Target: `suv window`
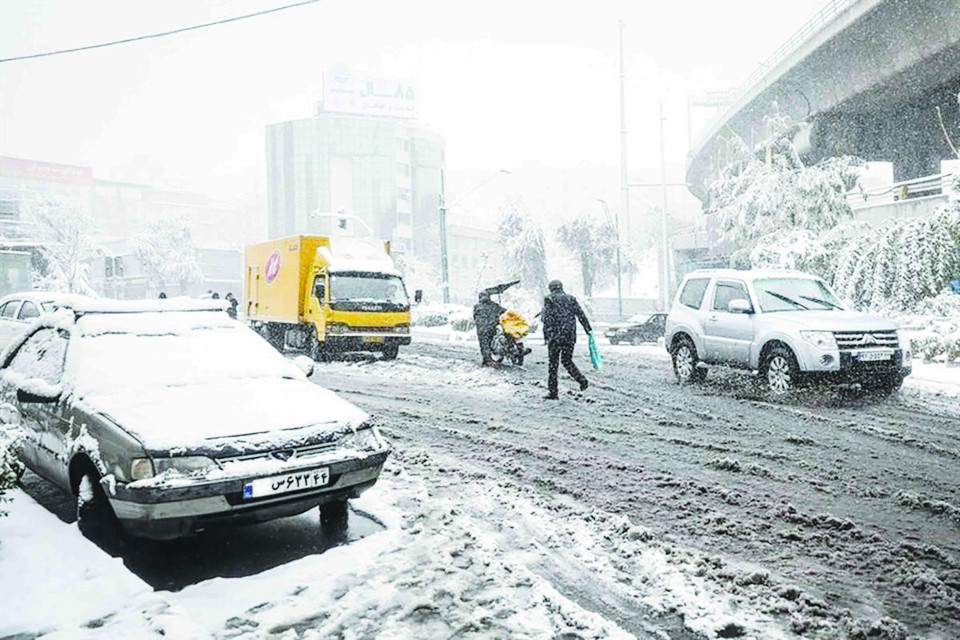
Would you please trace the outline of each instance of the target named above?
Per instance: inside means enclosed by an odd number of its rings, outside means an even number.
[[[16,352],[7,368],[30,378],[39,378],[50,384],[59,384],[62,375],[67,345],[67,339],[65,333],[49,328],[39,330],[28,338]]]
[[[695,278],[687,281],[680,295],[679,302],[685,306],[695,309],[699,309],[701,305],[707,286],[709,283],[709,278]]]
[[[38,317],[40,314],[36,304],[30,301],[25,301],[22,306],[18,315],[18,319],[25,320]]]
[[[0,307],[0,316],[8,318],[13,318],[16,312],[18,306],[20,302],[19,300],[11,300],[3,305],[3,307]]]
[[[729,308],[729,301],[736,299],[742,299],[749,302],[750,298],[745,287],[742,283],[734,282],[722,282],[717,283],[714,296],[713,311],[719,311],[728,312]]]

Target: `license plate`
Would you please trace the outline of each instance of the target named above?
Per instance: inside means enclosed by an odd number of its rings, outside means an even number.
[[[363,342],[370,343],[384,343],[384,336],[368,336],[363,338]]]
[[[245,483],[243,491],[243,499],[255,498],[286,493],[293,491],[322,487],[329,483],[329,468],[321,468],[311,470],[274,476],[266,478],[261,478]]]
[[[857,354],[857,359],[862,362],[869,362],[887,360],[891,359],[894,351],[886,349],[879,349],[881,350],[862,351]]]

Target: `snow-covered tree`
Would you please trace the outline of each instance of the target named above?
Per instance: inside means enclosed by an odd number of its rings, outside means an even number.
[[[0,501],[2,501],[2,497],[5,492],[14,487],[19,474],[22,470],[22,464],[19,460],[15,452],[16,442],[6,433],[0,431]],[[6,514],[0,507],[0,517]]]
[[[543,233],[540,227],[534,223],[524,209],[522,201],[518,199],[507,199],[501,207],[501,218],[498,228],[498,241],[502,258],[501,263],[504,277],[521,280],[520,287],[540,295],[547,290],[546,254]]]
[[[405,284],[408,290],[408,294],[412,297],[414,293],[418,289],[422,291],[426,302],[442,300],[442,279],[438,269],[424,261],[417,258],[411,254],[405,254],[402,256],[398,256],[395,261],[398,269],[403,275]]]
[[[608,277],[616,274],[616,257],[617,235],[616,229],[609,224],[598,220],[591,215],[584,213],[558,227],[557,238],[564,247],[575,255],[580,267],[584,293],[587,298],[592,297],[594,284],[600,284]]]
[[[830,158],[812,166],[805,166],[791,140],[796,128],[786,116],[780,116],[775,112],[767,121],[772,135],[751,151],[740,137],[732,140],[737,158],[710,187],[710,212],[717,216],[724,237],[741,247],[751,245],[758,239],[771,233],[791,229],[804,229],[817,232],[830,230],[853,215],[845,194],[856,184],[863,161],[853,157]]]
[[[188,284],[202,280],[198,250],[193,241],[191,232],[186,217],[161,217],[148,225],[145,231],[137,234],[133,239],[134,253],[152,283],[160,290],[169,292],[169,287],[175,285],[179,287],[178,293],[184,294]]]
[[[92,254],[90,238],[93,225],[88,213],[76,205],[47,196],[24,201],[26,219],[32,223],[34,236],[39,246],[38,254],[35,258],[34,285],[36,289],[91,295],[96,295],[88,281],[89,266],[83,261]]]

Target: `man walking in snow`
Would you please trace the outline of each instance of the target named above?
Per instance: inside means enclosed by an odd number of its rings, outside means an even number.
[[[548,371],[548,394],[544,399],[558,399],[558,366],[561,361],[568,373],[579,383],[581,391],[586,390],[589,382],[572,361],[573,352],[576,341],[576,323],[578,319],[586,332],[590,334],[592,330],[588,319],[574,296],[564,293],[562,284],[558,279],[549,283],[550,294],[545,297],[542,315],[544,339],[547,343],[549,360]]]
[[[494,363],[491,358],[491,347],[499,322],[500,315],[505,311],[503,307],[492,300],[489,292],[481,291],[478,297],[478,301],[473,310],[473,315],[482,358],[482,366],[490,366]]]

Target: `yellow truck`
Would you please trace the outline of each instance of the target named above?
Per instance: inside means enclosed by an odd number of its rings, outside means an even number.
[[[307,350],[315,360],[326,359],[333,353],[349,351],[380,351],[385,359],[396,359],[400,345],[410,345],[410,304],[402,277],[395,267],[389,252],[389,242],[367,238],[313,236],[299,235],[248,246],[245,255],[245,309],[248,323],[281,352],[287,346]]]

